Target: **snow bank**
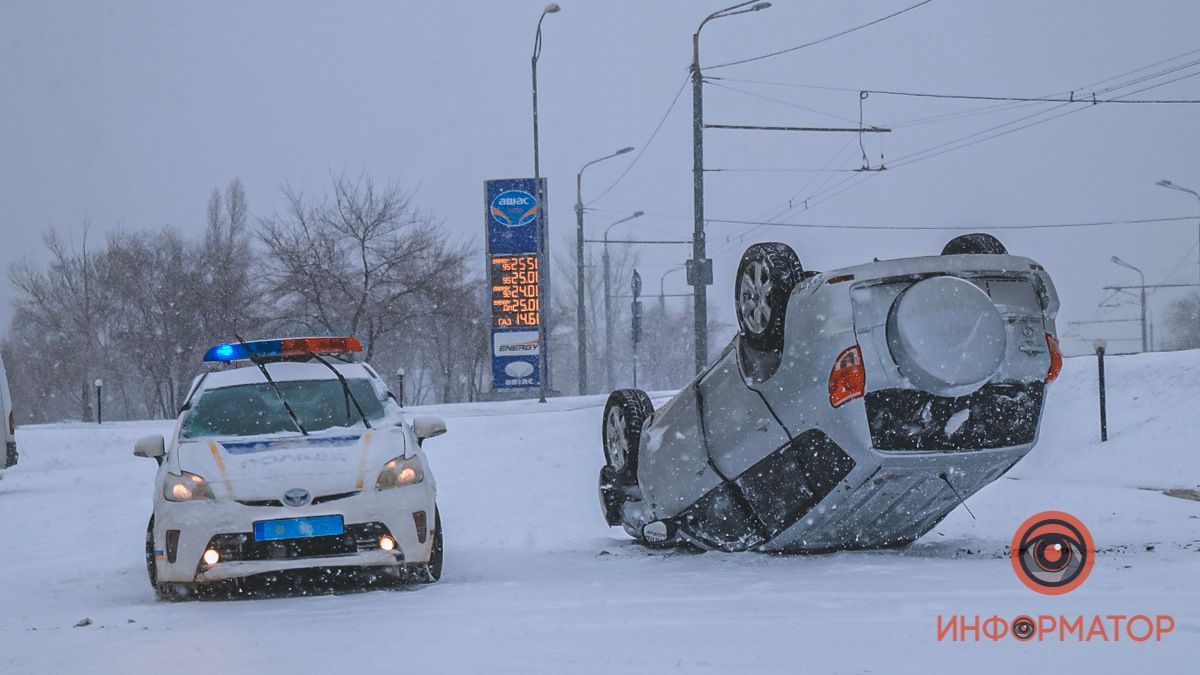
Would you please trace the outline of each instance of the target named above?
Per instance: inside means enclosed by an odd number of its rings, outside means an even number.
[[[960,508],[930,534],[906,550],[806,556],[648,552],[603,523],[596,494],[603,396],[412,408],[445,416],[451,432],[426,444],[438,482],[446,535],[446,570],[442,583],[420,589],[237,601],[156,604],[145,578],[143,555],[154,463],[131,455],[133,441],[144,434],[169,432],[166,422],[24,427],[18,430],[22,464],[0,478],[0,608],[0,672],[154,672],[175,668],[238,672],[323,671],[475,673],[852,672],[1010,672],[1036,658],[1040,668],[1186,671],[1200,659],[1200,608],[1195,587],[1200,568],[1200,502],[1165,496],[1165,488],[1196,488],[1200,479],[1200,425],[1195,412],[1200,393],[1200,351],[1109,358],[1109,443],[1098,443],[1094,358],[1072,358],[1051,391],[1040,445],[1007,476],[968,500],[976,519]],[[938,643],[934,637],[938,614],[1015,614],[1171,613],[1178,627],[1163,643]],[[1017,581],[1003,552],[1019,523],[1045,508],[1070,511],[1087,523],[1101,551],[1093,574],[1079,590],[1062,597],[1037,596]]]

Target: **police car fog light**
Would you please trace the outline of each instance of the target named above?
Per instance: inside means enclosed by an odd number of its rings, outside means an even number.
[[[204,551],[202,558],[203,562],[208,565],[215,565],[219,562],[221,557],[219,551],[210,547]]]
[[[379,538],[379,548],[385,551],[393,551],[396,547],[396,543],[394,539],[387,535],[385,535]]]

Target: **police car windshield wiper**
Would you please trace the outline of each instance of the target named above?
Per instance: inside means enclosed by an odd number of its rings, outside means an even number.
[[[350,403],[352,402],[366,428],[371,429],[371,425],[361,406],[351,390],[345,377],[331,364],[327,360],[311,351],[307,354],[312,358],[318,361],[335,374],[343,389],[346,407],[346,417],[350,418]]]
[[[235,337],[246,352],[248,357],[254,365],[256,365],[279,398],[292,421],[301,434],[305,436],[309,435],[296,414],[269,373],[263,362],[259,359],[241,337],[235,333]]]

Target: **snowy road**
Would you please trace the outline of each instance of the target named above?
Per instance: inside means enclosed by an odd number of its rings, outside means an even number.
[[[1200,489],[1200,351],[1110,359],[1110,443],[1097,443],[1094,360],[1072,358],[1052,391],[1041,445],[1008,475],[969,500],[977,521],[960,509],[908,550],[804,556],[647,552],[603,524],[595,494],[601,397],[431,407],[447,419],[451,433],[428,443],[428,454],[438,478],[446,535],[446,572],[441,584],[409,590],[247,600],[156,603],[144,575],[143,542],[154,464],[129,454],[137,436],[168,431],[163,422],[28,427],[18,430],[22,464],[0,478],[0,672],[398,672],[472,673],[687,672],[1000,672],[1029,666],[1135,672],[1152,665],[1166,672],[1194,671],[1200,659],[1200,501],[1163,495],[1164,489]],[[1177,627],[1160,642],[937,642],[937,616],[1171,614]],[[1040,596],[1019,584],[1003,551],[1019,524],[1032,514],[1052,509],[1069,511],[1088,525],[1101,552],[1092,575],[1081,588],[1063,597]]]

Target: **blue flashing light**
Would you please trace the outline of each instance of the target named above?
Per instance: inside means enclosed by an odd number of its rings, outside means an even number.
[[[342,354],[363,351],[358,340],[352,337],[321,337],[319,338],[303,338],[260,340],[243,343],[222,343],[211,348],[206,352],[203,361],[208,362],[230,362],[248,360],[252,357],[271,358],[281,358],[301,356],[309,353],[328,354]]]
[[[207,351],[203,360],[207,362],[229,362],[249,360],[251,355],[265,358],[283,356],[282,343],[278,340],[263,340],[244,343],[226,343],[214,346]]]

